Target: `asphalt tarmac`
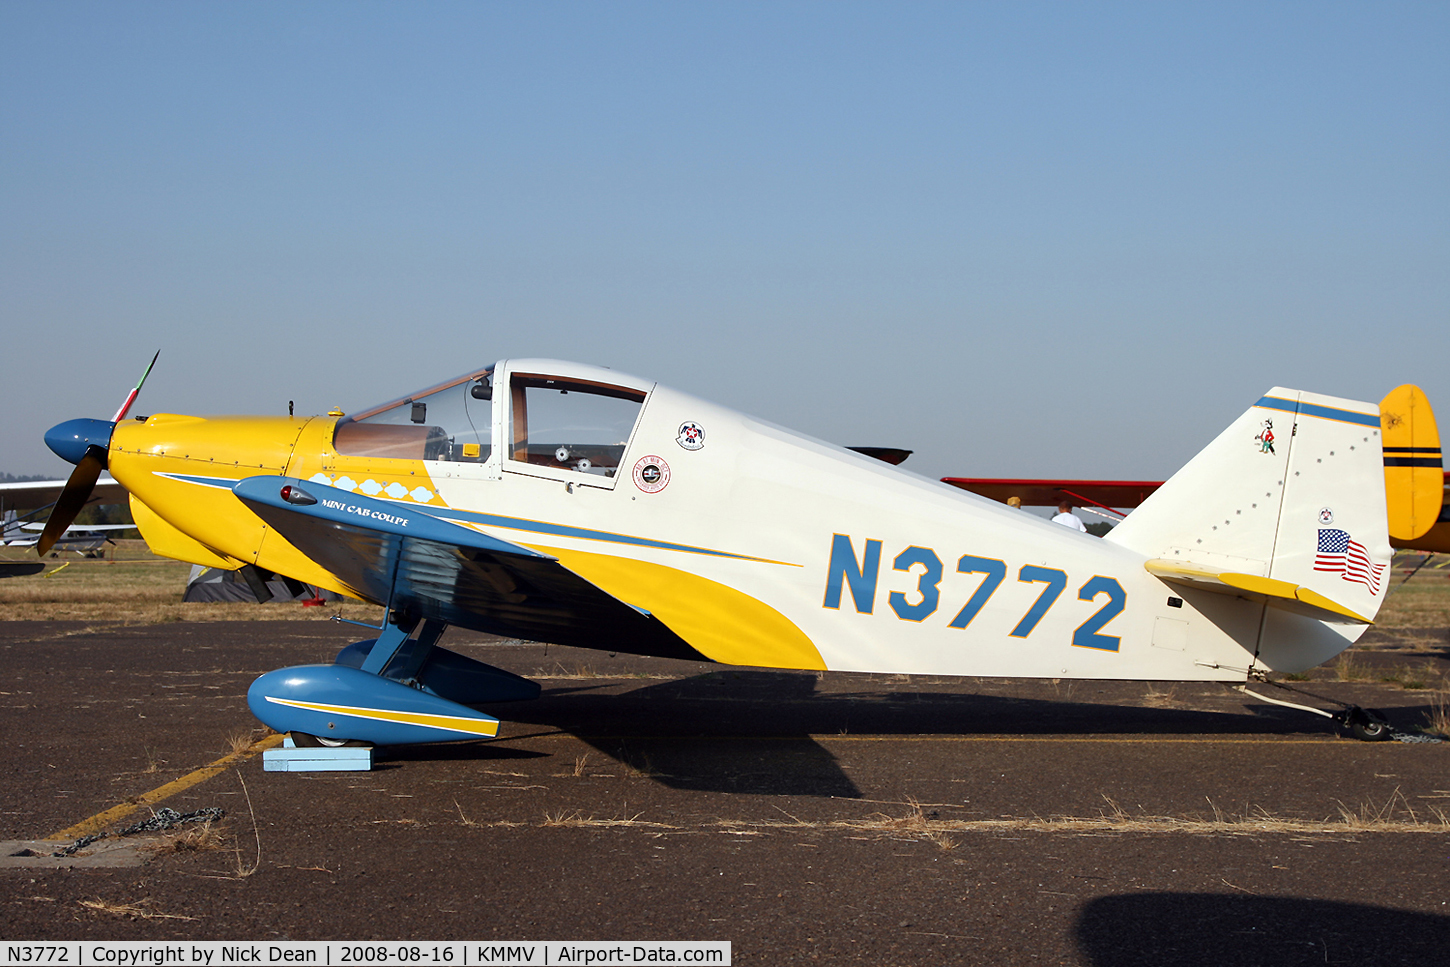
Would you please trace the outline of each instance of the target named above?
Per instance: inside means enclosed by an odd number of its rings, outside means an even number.
[[[731,940],[735,964],[1450,964],[1450,824],[1450,744],[1353,741],[1328,721],[1208,685],[936,679],[738,669],[495,640],[450,630],[444,645],[543,682],[541,701],[491,708],[505,723],[498,740],[391,751],[371,773],[265,774],[244,692],[256,675],[286,665],[330,660],[355,632],[314,622],[181,623],[127,628],[49,622],[0,624],[0,836],[14,852],[44,853],[36,842],[102,826],[114,831],[161,808],[223,807],[221,848],[191,849],[163,834],[100,842],[70,858],[0,856],[0,938],[13,939],[226,939]],[[1394,684],[1315,681],[1302,686],[1332,699],[1383,709],[1405,734],[1428,721],[1432,694]],[[1450,633],[1436,629],[1439,650],[1375,658],[1386,667],[1410,662],[1435,681],[1450,668]]]

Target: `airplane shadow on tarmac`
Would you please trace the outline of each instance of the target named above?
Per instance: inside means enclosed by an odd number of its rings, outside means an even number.
[[[1225,967],[1272,965],[1286,967],[1330,964],[1417,965],[1444,963],[1450,940],[1450,917],[1358,904],[1313,899],[1186,893],[1143,893],[1102,897],[1085,904],[1074,929],[1079,948],[1093,967]]]
[[[639,773],[672,788],[729,793],[858,798],[862,795],[828,750],[811,736],[834,735],[1095,735],[1126,734],[1257,735],[1321,733],[1334,726],[1305,714],[1266,705],[1251,708],[1251,714],[1117,705],[924,690],[908,691],[894,683],[879,690],[823,691],[815,674],[729,669],[616,693],[608,683],[547,688],[539,700],[489,708],[507,721],[566,731]],[[399,750],[398,758],[484,758],[505,752],[506,747],[487,745],[419,747],[418,752]],[[1391,721],[1411,721],[1410,710],[1388,709]]]

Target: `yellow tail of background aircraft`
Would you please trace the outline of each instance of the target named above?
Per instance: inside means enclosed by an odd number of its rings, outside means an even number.
[[[1444,472],[1440,440],[1432,409],[1423,391],[1417,386],[1406,384],[1391,391],[1381,402],[1381,408],[1389,533],[1393,547],[1450,553],[1450,507],[1445,498],[1450,479]]]

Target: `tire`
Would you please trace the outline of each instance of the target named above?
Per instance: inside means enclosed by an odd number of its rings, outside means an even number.
[[[334,739],[294,731],[289,733],[295,746],[299,748],[327,748],[350,747],[368,747],[372,744],[360,740]]]
[[[1376,710],[1356,710],[1356,714],[1351,717],[1349,724],[1351,734],[1357,739],[1371,742],[1386,741],[1392,738],[1392,731],[1384,715]]]

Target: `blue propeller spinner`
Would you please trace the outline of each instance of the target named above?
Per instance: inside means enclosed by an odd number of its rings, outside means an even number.
[[[46,445],[61,458],[74,465],[79,464],[89,448],[95,446],[107,451],[116,423],[97,419],[80,418],[66,421],[56,425],[46,432],[44,438]]]

